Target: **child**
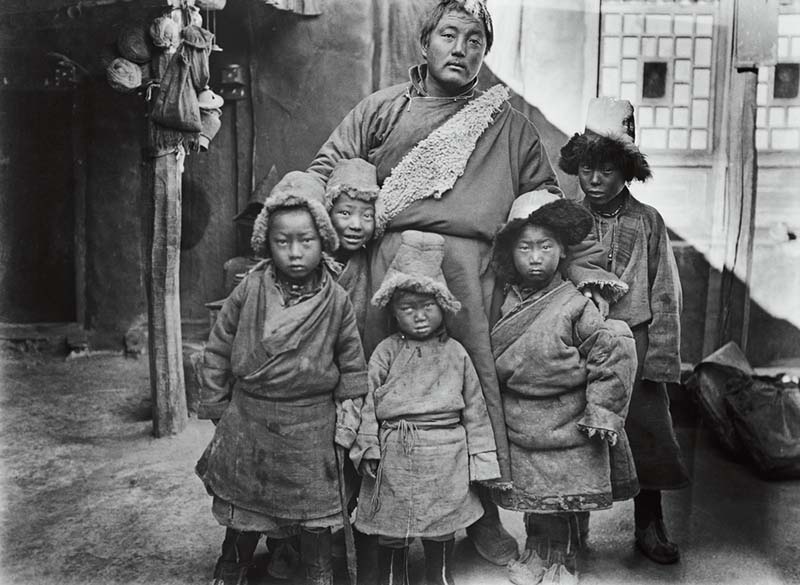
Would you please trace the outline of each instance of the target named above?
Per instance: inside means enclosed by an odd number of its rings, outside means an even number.
[[[254,225],[252,243],[255,252],[268,258],[255,266],[225,302],[210,335],[200,370],[201,392],[200,417],[218,421],[215,435],[198,463],[197,471],[213,498],[213,514],[227,531],[214,576],[214,585],[243,585],[260,533],[280,537],[299,534],[300,558],[307,584],[330,585],[332,581],[330,550],[331,529],[343,525],[334,442],[348,449],[356,433],[337,424],[337,404],[366,395],[367,387],[366,367],[353,309],[346,292],[334,281],[324,262],[323,252],[332,252],[337,247],[337,237],[324,206],[322,185],[307,173],[291,172],[272,191]]]
[[[682,488],[688,484],[688,478],[672,426],[666,383],[680,382],[680,315],[682,298],[678,271],[664,222],[657,210],[636,200],[626,186],[633,179],[644,181],[651,176],[650,168],[635,144],[633,109],[629,101],[598,97],[590,103],[585,133],[574,135],[562,149],[559,164],[564,171],[577,176],[585,197],[583,202],[595,220],[588,240],[599,241],[606,252],[607,268],[628,285],[630,291],[611,308],[610,317],[625,321],[630,327],[636,341],[638,365],[626,426],[642,491],[635,499],[635,541],[643,554],[657,563],[667,564],[679,561],[679,549],[666,535],[661,505],[661,490]]]
[[[470,482],[494,479],[500,476],[491,424],[475,369],[463,346],[447,335],[442,312],[456,313],[461,305],[448,290],[441,268],[445,240],[437,234],[405,230],[397,253],[372,301],[379,308],[389,305],[399,331],[380,342],[369,362],[370,389],[362,412],[362,423],[350,457],[362,472],[363,479],[358,502],[356,527],[365,534],[377,534],[379,584],[408,584],[407,551],[412,538],[421,537],[425,554],[425,572],[428,585],[453,585],[451,566],[455,531],[470,525],[484,513],[478,498],[470,487]]]
[[[332,172],[326,187],[326,205],[329,210],[330,218],[339,238],[340,246],[333,258],[344,266],[337,281],[349,294],[355,310],[358,326],[363,339],[364,325],[369,297],[370,282],[368,245],[371,241],[375,232],[375,202],[380,189],[377,183],[376,169],[373,165],[361,159],[345,159],[337,163]]]
[[[631,498],[637,488],[624,429],[624,421],[636,366],[634,342],[627,325],[615,320],[604,321],[595,305],[559,273],[568,247],[584,239],[592,224],[590,214],[579,205],[543,190],[521,195],[514,203],[507,223],[498,233],[493,254],[494,268],[507,284],[500,319],[490,333],[501,388],[510,448],[512,490],[494,493],[495,501],[504,508],[526,512],[526,549],[520,560],[509,563],[510,580],[519,585],[534,585],[544,576],[544,583],[576,583],[576,552],[580,545],[580,521],[589,511],[611,507],[613,500]],[[626,455],[628,474],[617,474],[610,447],[621,449],[623,472]]]

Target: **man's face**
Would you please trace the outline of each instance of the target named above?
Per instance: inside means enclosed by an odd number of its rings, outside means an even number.
[[[579,183],[582,190],[592,203],[599,205],[607,203],[616,197],[622,190],[625,186],[625,178],[622,170],[609,163],[600,163],[596,166],[583,163],[579,166],[578,173]]]
[[[482,22],[465,12],[452,10],[445,13],[430,35],[427,46],[422,47],[423,55],[427,61],[428,69],[425,81],[428,94],[435,97],[455,96],[461,93],[463,88],[477,77],[483,62],[486,46],[485,31]]]

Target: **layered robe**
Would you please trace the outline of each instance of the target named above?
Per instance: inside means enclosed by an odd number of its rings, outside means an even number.
[[[513,487],[510,491],[493,493],[496,503],[506,508],[528,512],[568,512],[597,510],[609,507],[615,499],[631,498],[638,489],[624,426],[636,367],[635,343],[629,328],[621,321],[603,320],[593,303],[579,292],[574,285],[556,274],[549,286],[529,296],[523,296],[515,286],[510,288],[502,308],[502,316],[491,332],[510,445],[510,458]],[[590,437],[586,429],[613,431],[619,437],[616,446],[612,447],[598,435]]]
[[[443,536],[470,525],[482,516],[483,509],[477,496],[470,486],[470,481],[497,479],[499,474],[492,429],[477,374],[464,347],[443,332],[425,340],[415,340],[398,333],[392,335],[379,344],[369,362],[369,391],[362,412],[362,422],[357,439],[351,451],[351,458],[357,467],[363,459],[380,460],[376,479],[364,476],[359,497],[356,526],[361,532],[399,538]]]
[[[506,220],[513,201],[520,194],[556,184],[556,177],[536,128],[526,117],[505,101],[478,139],[462,174],[440,199],[428,198],[413,203],[393,218],[372,252],[370,286],[372,294],[377,290],[400,244],[401,232],[407,229],[436,232],[445,238],[445,250],[442,268],[449,288],[462,304],[462,311],[445,319],[448,332],[466,348],[476,368],[494,430],[498,457],[503,478],[509,479],[508,446],[499,391],[489,339],[489,312],[496,279],[490,267],[492,238]],[[308,170],[326,181],[338,160],[361,157],[376,166],[378,182],[381,186],[400,160],[422,140],[482,93],[474,88],[457,97],[427,97],[421,82],[425,75],[424,65],[410,69],[411,81],[379,91],[365,98],[347,115],[320,150]],[[569,278],[577,284],[609,284],[619,281],[601,268],[603,257],[598,245],[580,245],[570,250]],[[366,314],[365,347],[368,354],[392,331],[387,312],[369,306]]]
[[[314,519],[333,518],[341,511],[334,441],[349,447],[356,430],[337,426],[337,403],[365,396],[368,388],[366,366],[353,308],[347,294],[324,268],[318,290],[295,304],[288,304],[281,293],[270,260],[249,273],[226,300],[208,339],[199,373],[201,384],[200,418],[219,419],[215,434],[195,469],[214,498],[216,513],[218,500],[228,505],[230,517],[225,523],[241,530],[255,527],[236,525],[239,517],[250,522],[260,517],[265,526],[280,528],[290,523],[311,526]]]
[[[626,188],[622,195],[623,199],[621,211],[612,217],[605,216],[592,209],[588,201],[583,204],[591,211],[595,221],[594,228],[587,238],[587,242],[599,242],[605,253],[608,269],[628,285],[629,292],[611,308],[609,317],[624,321],[630,326],[635,338],[639,364],[626,425],[640,482],[643,489],[674,489],[686,486],[689,480],[672,424],[666,383],[680,383],[681,358],[680,353],[680,316],[682,305],[682,291],[677,267],[664,220],[656,209],[637,200]]]

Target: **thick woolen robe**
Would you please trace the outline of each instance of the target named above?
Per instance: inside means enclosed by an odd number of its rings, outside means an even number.
[[[369,392],[362,411],[362,422],[356,442],[351,451],[351,458],[357,467],[363,459],[380,459],[378,479],[363,477],[358,503],[356,527],[364,533],[402,538],[443,536],[470,525],[482,516],[483,510],[476,494],[470,487],[470,480],[485,480],[497,478],[499,471],[496,459],[493,432],[476,372],[464,347],[445,333],[423,340],[414,340],[396,332],[379,344],[369,362]]]
[[[352,306],[346,292],[323,270],[320,290],[311,297],[287,306],[275,281],[273,269],[268,262],[246,276],[226,300],[208,339],[199,373],[201,380],[200,418],[220,418],[213,438],[197,465],[197,472],[211,493],[233,506],[268,517],[301,521],[331,516],[341,511],[334,445],[334,439],[353,430],[337,429],[336,402],[364,396],[368,387],[366,366]]]
[[[440,199],[429,198],[415,202],[394,218],[373,251],[370,276],[372,293],[377,290],[400,244],[400,233],[407,229],[437,232],[445,238],[445,252],[442,267],[448,286],[464,308],[456,314],[446,317],[447,331],[463,344],[472,359],[478,374],[494,429],[500,467],[504,478],[508,479],[508,446],[489,336],[489,312],[495,285],[494,274],[490,267],[492,238],[507,219],[513,200],[522,193],[556,184],[556,177],[536,128],[527,118],[506,102],[479,138],[462,175]],[[400,160],[419,142],[481,93],[473,89],[461,96],[444,98],[427,96],[421,84],[425,74],[424,65],[410,69],[411,81],[376,92],[362,100],[344,119],[321,148],[308,170],[326,181],[338,160],[361,157],[376,166],[378,183],[382,184]],[[568,275],[576,284],[616,282],[616,278],[602,270],[602,251],[596,246],[582,245],[572,249]],[[391,330],[387,314],[371,305],[366,316],[365,347],[368,355]]]
[[[337,278],[337,282],[348,294],[354,309],[359,333],[363,340],[365,332],[366,313],[370,302],[370,248],[361,248],[353,253],[348,259]]]
[[[508,431],[513,487],[511,491],[492,493],[496,502],[506,508],[529,512],[555,512],[595,510],[609,507],[614,500],[632,497],[636,492],[636,480],[624,427],[636,366],[635,344],[629,328],[621,321],[603,319],[592,302],[580,293],[574,285],[557,274],[549,286],[523,300],[514,288],[510,289],[502,308],[502,316],[491,332]],[[614,431],[618,436],[618,444],[612,448],[600,436],[589,437],[579,426]],[[622,463],[613,461],[612,449],[617,450],[616,456]]]
[[[635,338],[639,363],[626,426],[642,489],[674,489],[688,485],[688,474],[682,461],[671,418],[666,383],[680,382],[680,317],[682,301],[682,291],[677,267],[664,220],[656,209],[637,200],[626,188],[622,210],[615,217],[605,217],[594,211],[585,199],[584,204],[592,212],[595,222],[594,229],[587,238],[587,242],[599,241],[607,257],[607,268],[629,286],[629,292],[610,308],[609,317],[624,321],[630,326]]]

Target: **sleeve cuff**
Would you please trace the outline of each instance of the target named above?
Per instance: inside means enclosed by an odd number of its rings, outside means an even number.
[[[368,375],[365,370],[360,372],[345,373],[340,375],[340,379],[335,391],[335,398],[341,401],[350,398],[356,398],[364,396],[368,393]]]
[[[356,439],[357,435],[356,431],[346,426],[337,424],[335,432],[335,443],[347,449],[351,448]]]
[[[619,415],[607,409],[596,406],[588,405],[585,410],[583,417],[579,420],[577,424],[582,427],[599,429],[612,431],[619,434],[624,428],[625,419]]]
[[[470,481],[476,482],[497,479],[501,476],[496,454],[494,451],[489,451],[475,454],[469,456],[469,463]]]
[[[364,448],[363,444],[371,441],[364,440],[370,438],[362,436],[362,441],[356,440],[350,451],[350,458],[355,468],[358,469],[362,460],[367,459],[380,460],[381,456],[379,447],[377,443],[378,438],[374,437],[375,444],[370,444]]]

